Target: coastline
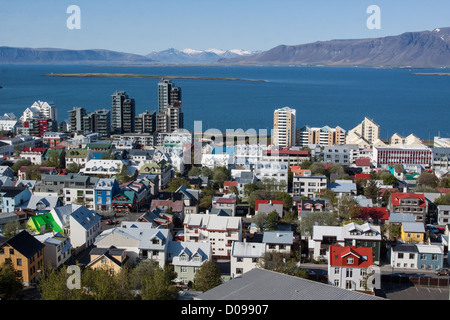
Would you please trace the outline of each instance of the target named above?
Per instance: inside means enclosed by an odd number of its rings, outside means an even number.
[[[42,75],[48,77],[75,77],[98,78],[144,78],[159,79],[163,78],[168,79],[180,79],[203,80],[212,80],[235,81],[239,81],[262,82],[267,82],[267,80],[244,79],[238,78],[213,77],[184,76],[157,75],[135,74],[106,73],[74,73],[72,74],[48,74]]]

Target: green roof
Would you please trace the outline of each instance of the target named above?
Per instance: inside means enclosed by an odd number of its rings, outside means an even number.
[[[56,223],[51,213],[45,213],[47,214],[43,214],[35,216],[30,217],[28,224],[29,227],[34,230],[40,232],[42,228],[43,225],[47,228],[45,229],[50,229],[54,232],[61,232],[63,231],[61,227]]]
[[[63,148],[59,148],[61,149],[47,149],[45,153],[44,152],[44,157],[48,158],[50,155],[50,153],[54,151],[58,153],[59,156],[61,156],[62,152],[66,150]]]
[[[88,154],[88,150],[87,149],[83,149],[79,148],[80,149],[70,149],[66,154],[66,158],[86,158]]]
[[[90,143],[85,146],[90,149],[95,148],[110,149],[112,145],[111,143]]]
[[[120,192],[116,194],[113,198],[113,202],[116,203],[123,203],[132,204],[134,201],[135,196],[135,192],[130,190],[121,190]],[[125,199],[123,200],[118,200],[123,197]]]

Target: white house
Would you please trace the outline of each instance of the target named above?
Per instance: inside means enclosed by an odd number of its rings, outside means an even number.
[[[266,252],[277,252],[286,254],[290,254],[293,243],[293,239],[294,239],[292,231],[283,231],[276,230],[272,231],[264,231],[262,242],[266,245]]]
[[[64,236],[59,233],[51,232],[40,235],[33,236],[40,241],[45,245],[44,250],[44,264],[48,267],[52,267],[56,269],[65,263],[71,256],[71,250],[70,250],[72,246],[67,237]]]
[[[257,267],[258,262],[264,255],[266,251],[266,243],[248,242],[238,242],[234,241],[232,245],[230,266],[231,266],[230,276],[233,278],[249,271]]]
[[[69,222],[70,226],[70,232],[69,236],[73,247],[76,249],[80,248],[83,249],[88,247],[94,244],[95,238],[100,234],[101,230],[101,217],[94,212],[96,211],[90,210],[83,206],[82,206],[71,213]]]
[[[280,186],[279,191],[287,191],[288,183],[288,173],[289,167],[287,163],[279,162],[262,161],[258,161],[255,165],[254,170],[255,176],[256,174],[257,179],[261,181],[265,179],[270,179],[268,180],[274,179]]]
[[[172,235],[168,229],[158,228],[159,229],[132,227],[128,228],[118,227],[117,227],[103,231],[98,237],[95,242],[95,246],[98,248],[109,248],[113,246],[119,249],[125,249],[131,261],[136,262],[142,260],[151,259],[156,261],[163,268],[167,260],[167,250],[169,242],[172,240]]]
[[[294,175],[293,180],[293,193],[301,197],[305,196],[306,197],[312,198],[316,197],[317,193],[319,193],[327,188],[327,180],[326,176],[322,175],[305,176],[299,175]]]

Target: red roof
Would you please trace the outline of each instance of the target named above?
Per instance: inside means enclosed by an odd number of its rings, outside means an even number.
[[[47,149],[45,148],[38,148],[26,147],[22,149],[22,153],[25,152],[39,153],[43,154],[45,153]]]
[[[184,202],[181,200],[176,201],[166,200],[152,200],[150,210],[152,210],[156,208],[157,207],[171,207],[173,212],[182,212],[184,208]]]
[[[273,204],[281,205],[279,204],[283,205],[283,201],[281,200],[255,200],[255,211],[258,211],[258,208],[259,204],[268,204],[270,202]]]
[[[369,180],[370,178],[370,174],[355,174],[355,179],[364,179]]]
[[[236,203],[236,198],[219,198],[214,202],[219,203],[232,203],[230,204]]]
[[[389,211],[384,207],[361,207],[360,210],[361,213],[359,217],[365,220],[369,219],[368,218],[384,220],[388,220],[389,218]]]
[[[393,206],[400,206],[400,201],[401,199],[410,198],[414,198],[420,200],[419,206],[422,207],[426,207],[426,200],[424,194],[408,193],[391,193],[391,199]]]
[[[371,164],[371,159],[369,158],[358,158],[360,159],[356,159],[355,162],[356,166],[370,166]]]
[[[236,181],[224,181],[224,186],[226,186],[230,188],[234,186],[236,187],[238,186],[238,182]]]
[[[337,246],[329,246],[330,257],[329,261],[331,266],[344,267],[367,268],[373,265],[373,256],[372,247],[361,247],[349,246],[345,247]],[[352,262],[346,258],[353,257],[353,263],[349,263]]]
[[[436,190],[440,193],[450,193],[450,188],[436,188]]]

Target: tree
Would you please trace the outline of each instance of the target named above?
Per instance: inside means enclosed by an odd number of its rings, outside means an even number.
[[[84,270],[82,281],[82,286],[89,289],[88,291],[90,296],[95,300],[129,300],[133,298],[131,291],[132,290],[128,269],[123,267],[119,273],[111,274],[107,268],[93,269],[88,268]]]
[[[223,187],[224,181],[225,181],[229,180],[230,176],[230,174],[229,170],[225,167],[216,167],[213,172],[213,179],[214,183],[218,184],[219,186]]]
[[[59,153],[55,150],[50,150],[49,153],[49,159],[42,164],[44,166],[50,167],[61,168],[60,157]]]
[[[210,195],[204,195],[200,198],[199,203],[199,210],[202,212],[204,212],[210,208],[211,208],[212,202],[212,196]]]
[[[366,187],[364,189],[364,197],[365,195],[368,199],[372,199],[373,203],[376,204],[378,203],[378,199],[379,189],[377,186],[377,185],[376,181],[372,180],[369,180],[367,183]]]
[[[262,232],[267,218],[267,213],[263,212],[259,212],[253,216],[251,220],[258,228],[260,232]]]
[[[277,230],[278,223],[279,221],[279,217],[278,212],[274,210],[267,215],[267,218],[264,226],[266,230]]]
[[[289,257],[290,255],[279,252],[266,252],[259,260],[256,265],[260,268],[294,276],[303,278],[307,278],[307,274],[305,269],[299,268],[296,260]]]
[[[300,165],[301,168],[304,169],[309,169],[311,165],[310,161],[306,160],[304,160]]]
[[[338,214],[340,219],[343,220],[347,220],[351,219],[351,209],[356,206],[356,201],[353,195],[347,194],[343,194],[339,200],[338,207]]]
[[[196,273],[194,279],[194,289],[204,292],[209,290],[221,284],[222,282],[220,270],[218,266],[213,261],[209,260],[204,262]]]
[[[22,283],[20,278],[18,274],[14,268],[11,261],[7,259],[0,267],[0,299],[5,300],[15,300],[22,289]]]
[[[209,178],[211,180],[212,180],[214,175],[214,171],[207,167],[205,167],[201,169],[201,176],[205,176]]]
[[[127,167],[124,163],[121,168],[117,168],[120,169],[120,172],[116,175],[116,179],[118,182],[120,184],[132,181],[133,179],[133,177],[128,176],[127,169]]]
[[[251,193],[259,189],[258,185],[253,183],[249,183],[244,185],[244,194],[246,197],[250,196]]]
[[[300,228],[300,232],[305,235],[313,235],[313,229],[315,225],[330,226],[337,226],[339,225],[338,221],[338,217],[336,213],[330,212],[314,212],[312,213],[302,214],[301,222],[299,224]]]
[[[385,172],[385,173],[380,174],[380,178],[382,179],[384,185],[391,185],[395,187],[398,183],[398,181],[396,177],[390,173],[389,172]]]
[[[437,198],[434,202],[435,205],[450,205],[450,193],[446,193]]]
[[[433,173],[428,172],[424,171],[419,176],[417,182],[419,184],[428,186],[434,188],[436,188],[439,182],[439,180],[435,174]]]
[[[171,281],[175,278],[168,266],[163,269],[159,267],[153,270],[153,274],[145,276],[144,277],[141,282],[141,296],[142,300],[176,300],[178,293],[178,289],[173,286]]]
[[[3,229],[3,232],[4,236],[9,237],[13,237],[19,233],[20,225],[21,224],[17,221],[11,221],[7,223],[6,224]]]
[[[66,168],[69,173],[78,173],[80,170],[81,166],[73,162],[69,164],[68,164]]]
[[[31,161],[29,160],[17,160],[11,167],[11,168],[14,172],[15,175],[17,175],[19,169],[23,166],[29,166],[31,165]]]
[[[323,164],[318,162],[314,162],[309,168],[311,170],[311,174],[314,175],[324,175],[326,174],[326,170]]]
[[[67,266],[64,265],[59,269],[48,268],[43,271],[40,277],[37,288],[41,296],[41,300],[84,300],[90,297],[84,293],[82,289],[71,289],[67,286],[67,282],[69,275],[67,272]]]
[[[187,188],[190,188],[191,185],[190,185],[189,181],[186,180],[180,177],[175,177],[177,178],[172,179],[169,184],[166,190],[168,192],[174,192],[177,190],[183,185]]]
[[[188,174],[188,176],[198,176],[200,175],[202,171],[201,168],[193,166],[189,171]]]

